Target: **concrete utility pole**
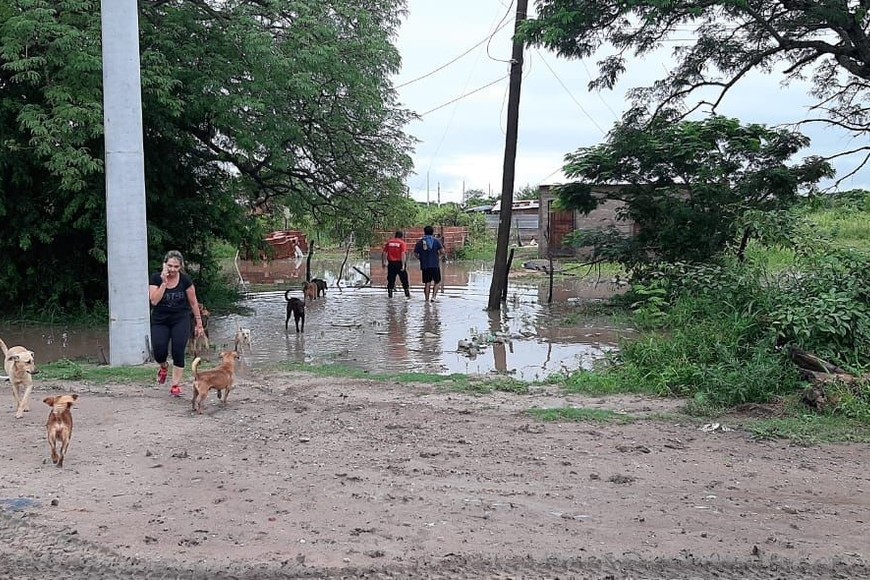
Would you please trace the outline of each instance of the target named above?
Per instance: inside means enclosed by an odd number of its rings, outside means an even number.
[[[507,286],[507,262],[512,216],[512,208],[518,133],[518,121],[523,62],[523,43],[515,38],[513,42],[507,111],[507,121],[500,212],[500,217],[492,279],[487,310],[499,310],[502,298]],[[515,33],[526,18],[528,0],[518,0],[515,23]]]
[[[101,0],[106,190],[109,305],[109,359],[112,366],[139,365],[149,360],[150,336],[144,165],[137,0]]]

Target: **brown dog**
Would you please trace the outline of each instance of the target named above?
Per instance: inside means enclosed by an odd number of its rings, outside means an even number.
[[[52,462],[58,467],[63,467],[63,461],[71,440],[73,428],[73,421],[71,409],[78,398],[77,394],[45,398],[43,402],[52,408],[49,414],[46,426],[48,442],[51,452]],[[58,442],[61,446],[58,452]]]
[[[35,363],[34,352],[19,345],[8,349],[4,342],[0,339],[0,348],[3,354],[5,372],[11,382],[13,395],[16,405],[16,418],[21,418],[24,412],[29,412],[29,399],[33,386],[32,375],[39,373]]]
[[[222,399],[226,403],[229,393],[232,389],[235,377],[235,364],[240,357],[236,351],[226,351],[220,353],[221,363],[217,368],[201,372],[197,370],[201,360],[198,356],[192,363],[192,370],[194,374],[194,391],[192,405],[195,412],[202,414],[205,401],[209,391],[213,389],[217,391],[218,399]]]
[[[318,289],[317,285],[313,282],[303,282],[303,295],[306,300],[316,300],[318,296]]]
[[[203,305],[199,303],[200,315],[202,320],[203,330],[203,334],[197,338],[195,330],[196,324],[196,319],[193,313],[191,313],[190,322],[190,334],[191,348],[194,356],[198,356],[203,349],[207,352],[210,348],[208,332],[208,327],[210,316],[210,311]]]

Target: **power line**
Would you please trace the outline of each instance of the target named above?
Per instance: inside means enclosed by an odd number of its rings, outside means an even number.
[[[495,34],[509,22],[508,17],[510,16],[513,5],[513,0],[507,6],[506,4],[507,10],[499,23],[498,27],[489,38],[487,43],[486,50],[487,56],[492,60],[499,62],[506,63],[510,63],[510,60],[499,59],[495,58],[490,55],[490,44]],[[503,2],[502,4],[504,7],[505,5]]]
[[[619,116],[602,96],[600,90],[596,90],[595,93],[601,101],[610,111],[613,115],[615,121],[619,120]],[[590,81],[593,81],[592,76],[586,63],[584,59],[580,59],[583,66]]]
[[[395,89],[399,89],[429,77],[451,65],[470,53],[485,43],[489,43],[495,35],[509,23],[509,21],[503,19],[492,32],[479,42],[448,62],[425,74],[396,86]]]
[[[539,185],[544,183],[551,177],[563,170],[563,167],[559,167],[548,175],[537,182]]]
[[[449,101],[418,115],[421,118],[429,114],[467,97],[472,95],[497,83],[509,77],[507,74],[493,81]]]
[[[536,52],[541,59],[565,91],[578,107],[600,131],[603,135],[607,133],[586,110],[574,96],[572,93],[540,53],[537,49]]]
[[[433,164],[439,153],[448,133],[450,132],[456,113],[458,107],[454,106],[434,153],[430,159],[427,171],[427,176]],[[495,34],[505,26],[506,22],[506,16],[502,16],[501,20],[489,27],[491,31],[489,35],[489,42],[493,38]],[[480,60],[480,53],[478,56],[463,85],[461,92],[465,93],[472,78],[474,71]]]

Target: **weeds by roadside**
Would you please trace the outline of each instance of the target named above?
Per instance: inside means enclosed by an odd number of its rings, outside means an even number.
[[[155,372],[155,366],[118,367],[103,366],[64,359],[51,363],[44,363],[39,366],[40,372],[38,378],[42,381],[50,380],[83,381],[99,384],[114,383],[136,383],[140,382],[149,384],[154,382]]]
[[[560,408],[533,408],[529,410],[529,414],[542,421],[549,422],[561,421],[580,422],[588,422],[612,424],[626,424],[634,422],[635,418],[625,414],[610,410],[578,408],[574,407],[562,407]]]
[[[318,376],[359,379],[383,382],[389,381],[404,384],[420,383],[433,385],[445,391],[484,394],[496,391],[523,394],[527,394],[530,384],[507,377],[484,377],[459,374],[442,375],[427,373],[373,373],[341,365],[321,365],[313,366],[296,363],[277,364],[276,370],[295,372],[305,372]]]

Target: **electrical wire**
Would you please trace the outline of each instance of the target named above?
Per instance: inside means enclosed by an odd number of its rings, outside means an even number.
[[[450,116],[445,126],[434,152],[430,158],[427,170],[427,176],[430,171],[435,160],[439,154],[447,135],[450,131],[458,108],[454,107]],[[503,15],[499,21],[495,24],[490,26],[490,32],[488,36],[488,42],[507,24],[506,15]],[[480,53],[475,61],[474,66],[469,72],[461,91],[464,94],[451,102],[455,102],[463,98],[471,80],[475,69],[478,65],[480,60]],[[450,103],[437,107],[439,108],[449,105]],[[499,1],[504,7],[504,2]]]
[[[418,117],[424,117],[429,114],[465,98],[491,86],[496,84],[509,77],[509,75],[503,75],[503,76],[475,89],[438,106],[418,115]]]
[[[496,33],[503,29],[509,22],[503,18],[494,30],[483,39],[456,57],[433,70],[425,74],[405,82],[394,87],[395,89],[399,89],[429,77],[437,73],[456,62],[470,53],[477,48],[486,43],[487,47]]]
[[[508,18],[510,14],[513,7],[513,0],[512,0],[509,5],[506,5],[507,9],[501,20],[497,26],[498,26],[497,30],[492,34],[488,40],[486,47],[486,53],[488,57],[492,60],[499,62],[506,63],[510,63],[510,60],[498,59],[493,57],[490,53],[490,44],[496,32],[500,30],[509,22]],[[503,7],[506,4],[502,3]]]
[[[565,91],[578,107],[601,132],[603,136],[607,133],[598,123],[586,110],[574,96],[565,84],[549,64],[537,50],[536,51],[538,55]]]
[[[596,90],[595,93],[608,110],[612,113],[615,122],[619,120],[619,116],[609,104],[606,99],[602,97],[600,90]],[[580,59],[586,72],[588,78],[591,82],[593,79],[590,71],[584,59]]]
[[[563,167],[559,167],[548,175],[541,179],[537,181],[538,185],[543,184],[550,178],[558,173],[563,170]]]

